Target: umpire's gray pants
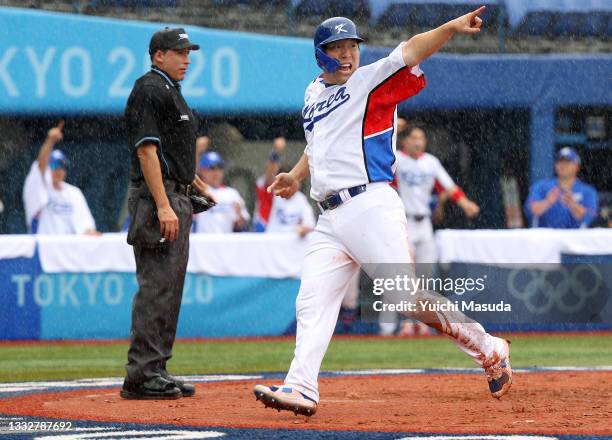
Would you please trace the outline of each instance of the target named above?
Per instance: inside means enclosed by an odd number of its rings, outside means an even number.
[[[127,380],[133,383],[139,383],[160,375],[161,371],[165,370],[167,361],[171,358],[176,331],[189,253],[189,236],[192,219],[192,209],[190,200],[184,195],[168,192],[168,196],[179,221],[179,234],[175,241],[162,248],[149,248],[134,246],[134,252],[136,264],[136,272],[139,289],[133,300],[131,335],[131,345],[128,352],[128,362],[126,366]],[[140,189],[130,188],[128,199],[131,214],[134,215],[134,206]]]

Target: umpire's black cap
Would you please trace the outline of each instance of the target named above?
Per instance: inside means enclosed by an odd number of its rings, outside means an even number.
[[[167,27],[166,28],[155,33],[150,40],[149,49],[149,54],[153,54],[158,50],[167,50],[171,49],[178,50],[189,48],[191,50],[199,50],[200,46],[191,42],[187,33],[183,28],[176,28],[172,29]]]

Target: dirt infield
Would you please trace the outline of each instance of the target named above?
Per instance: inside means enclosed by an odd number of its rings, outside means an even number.
[[[320,383],[322,400],[318,413],[310,419],[264,408],[254,397],[251,390],[256,381],[198,383],[197,396],[174,401],[126,401],[119,398],[117,389],[90,389],[38,394],[0,399],[0,413],[70,420],[85,420],[163,424],[182,426],[215,426],[220,427],[394,432],[512,434],[579,434],[612,435],[612,372],[581,371],[577,372],[525,372],[517,374],[510,394],[499,401],[490,397],[484,376],[473,374],[433,374],[323,378]]]

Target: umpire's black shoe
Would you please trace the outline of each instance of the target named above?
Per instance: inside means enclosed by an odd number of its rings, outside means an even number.
[[[187,383],[173,376],[169,375],[166,371],[162,371],[161,374],[163,378],[169,381],[174,383],[177,388],[181,391],[183,397],[191,397],[195,395],[196,391],[195,387],[192,383]]]
[[[125,399],[136,400],[172,400],[181,398],[182,396],[181,390],[177,387],[175,383],[159,376],[138,384],[131,383],[126,379],[120,392],[120,396]]]

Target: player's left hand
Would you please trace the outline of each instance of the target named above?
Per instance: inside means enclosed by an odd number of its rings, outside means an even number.
[[[455,19],[451,22],[454,24],[453,29],[456,33],[471,34],[479,33],[483,20],[478,16],[485,11],[486,7],[482,6],[477,9],[469,13]]]
[[[273,182],[267,189],[268,192],[286,199],[290,198],[298,191],[299,187],[299,183],[295,177],[289,173],[279,173],[275,178]]]
[[[300,224],[296,226],[296,231],[300,238],[305,238],[308,234],[314,230],[313,228]]]

